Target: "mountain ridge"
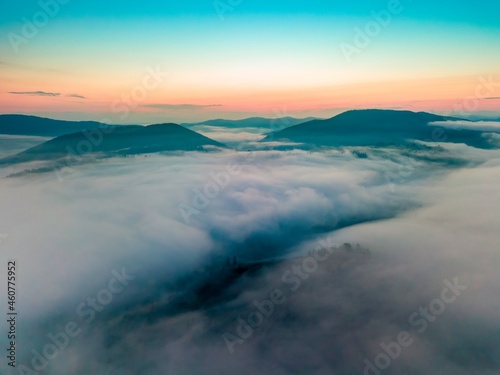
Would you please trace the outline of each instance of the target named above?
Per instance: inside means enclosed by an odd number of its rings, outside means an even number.
[[[220,119],[215,119],[197,122],[195,123],[185,123],[181,124],[182,126],[191,127],[202,125],[215,126],[226,127],[230,128],[259,127],[271,129],[274,124],[283,124],[286,126],[292,126],[315,119],[314,117],[309,117],[301,119],[288,116],[276,118],[270,118],[260,117],[256,117],[252,117],[241,119],[236,120]]]
[[[109,155],[130,155],[171,151],[188,151],[203,150],[203,146],[211,146],[225,148],[225,145],[177,124],[167,123],[163,124],[153,124],[148,126],[132,125],[117,126],[110,128],[104,132],[97,129],[66,134],[55,138],[17,154],[0,159],[0,164],[8,164],[33,161],[50,160],[56,160],[70,154],[74,153],[80,156],[95,153],[103,153]]]
[[[94,121],[75,121],[59,120],[37,116],[18,114],[0,114],[0,134],[7,135],[19,135],[34,136],[55,137],[80,131],[87,130],[91,130],[100,128],[114,126]]]
[[[261,142],[276,141],[288,141],[319,146],[363,146],[381,144],[405,143],[409,140],[462,143],[481,148],[493,148],[479,130],[453,129],[431,124],[440,121],[469,121],[459,118],[438,115],[426,112],[418,112],[395,110],[373,109],[363,109],[347,111],[325,120],[313,120],[277,131],[268,134]]]

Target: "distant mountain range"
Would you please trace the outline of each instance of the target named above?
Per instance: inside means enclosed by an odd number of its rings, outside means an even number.
[[[468,121],[461,119],[422,112],[368,109],[347,111],[327,120],[314,120],[293,126],[269,134],[261,141],[289,141],[308,145],[325,146],[361,146],[405,143],[409,140],[416,140],[434,142],[448,142],[461,143],[480,148],[494,148],[483,135],[483,131],[466,129],[454,129],[431,124],[435,122],[448,121]]]
[[[39,135],[52,136],[60,133],[64,134],[17,154],[0,159],[0,164],[5,164],[43,160],[56,160],[72,153],[80,156],[93,153],[100,153],[108,156],[117,155],[129,155],[167,151],[184,151],[205,150],[205,146],[226,147],[225,145],[180,125],[174,124],[162,124],[146,126],[132,125],[123,125],[111,126],[95,122],[75,122],[54,120],[22,115],[0,115],[0,133],[22,135]],[[373,109],[348,111],[326,120],[312,120],[294,125],[289,125],[301,120],[288,117],[274,120],[277,126],[290,126],[278,131],[271,132],[261,142],[285,141],[304,145],[292,147],[314,148],[318,146],[334,147],[349,146],[375,146],[407,143],[412,140],[461,143],[480,148],[495,148],[481,130],[475,130],[445,127],[434,123],[446,121],[468,121],[461,119],[436,115],[424,112],[417,112]],[[261,126],[269,128],[272,120],[256,117],[242,120],[212,120],[202,123],[208,126],[214,126],[243,128]]]
[[[217,126],[229,128],[262,128],[270,131],[277,128],[282,128],[299,124],[316,119],[312,117],[301,119],[289,117],[274,118],[276,119],[257,117],[252,117],[247,119],[235,120],[216,119],[195,123],[186,123],[181,125],[188,127],[192,127],[200,125]]]
[[[0,115],[0,134],[13,135],[41,136],[48,137],[55,137],[66,134],[74,133],[79,131],[96,129],[105,126],[109,127],[110,126],[98,122],[90,121],[81,121],[81,122],[57,120],[26,115]]]
[[[69,134],[85,130],[90,130],[112,126],[94,121],[71,121],[57,120],[28,115],[10,114],[0,115],[0,134],[53,137]],[[196,123],[186,123],[181,125],[188,128],[204,125],[218,127],[235,128],[261,128],[270,131],[274,129],[288,127],[312,120],[312,117],[301,119],[290,117],[285,117],[273,119],[258,117],[252,117],[246,119],[236,120],[214,119]]]
[[[204,150],[204,146],[226,147],[222,144],[177,124],[157,124],[159,125],[142,126],[132,125],[117,126],[107,129],[105,133],[99,130],[78,132],[61,136],[53,139],[15,155],[0,159],[0,164],[5,164],[44,160],[56,160],[71,154],[78,156],[93,153],[103,153],[107,155],[129,155],[179,150],[184,151]]]

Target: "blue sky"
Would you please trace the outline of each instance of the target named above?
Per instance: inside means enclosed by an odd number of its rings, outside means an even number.
[[[148,95],[144,105],[168,104],[173,105],[193,104],[200,107],[196,114],[172,110],[167,113],[152,112],[139,105],[131,110],[132,119],[144,122],[165,117],[177,121],[216,117],[242,117],[253,114],[268,115],[285,106],[294,115],[327,116],[350,107],[400,107],[443,111],[473,92],[478,76],[499,75],[500,69],[500,1],[469,2],[401,0],[399,13],[371,39],[369,45],[348,56],[342,46],[354,44],[357,29],[365,29],[374,20],[372,12],[386,11],[397,0],[385,1],[373,0],[356,2],[260,0],[244,0],[238,5],[230,6],[232,0],[219,0],[231,8],[220,18],[213,1],[121,1],[70,0],[31,38],[16,51],[12,46],[12,34],[22,35],[23,19],[31,20],[41,9],[39,2],[32,1],[19,6],[17,1],[5,1],[0,18],[0,62],[2,66],[0,78],[4,91],[0,92],[1,112],[17,111],[69,118],[98,118],[109,113],[112,102],[134,88],[149,66],[163,66],[170,76],[168,83]],[[34,92],[61,93],[58,97],[12,96],[11,92]],[[489,107],[477,109],[488,112],[498,103],[489,101]],[[73,93],[86,99],[68,98]]]
[[[215,12],[213,1],[196,1],[192,0],[174,1],[151,0],[147,2],[110,0],[105,2],[94,0],[70,0],[64,7],[63,17],[73,17],[77,18],[89,16],[106,18],[125,17],[135,18],[140,17],[146,17],[195,15],[205,17],[213,17]],[[411,4],[404,16],[410,19],[419,20],[472,24],[481,27],[489,27],[499,30],[500,2],[492,0],[478,2],[464,1],[460,2],[448,0],[437,1],[423,0],[416,1],[410,0],[401,0],[401,4]],[[382,9],[388,5],[388,0],[369,0],[353,2],[335,2],[322,0],[298,1],[272,0],[242,0],[240,5],[235,6],[235,14],[267,14],[281,16],[288,14],[297,14],[347,16],[364,17],[371,10]],[[17,1],[7,0],[2,3],[3,10],[0,16],[0,22],[15,22],[22,17],[37,10],[39,4],[35,1],[24,2],[22,8]],[[229,4],[231,0],[221,0]]]

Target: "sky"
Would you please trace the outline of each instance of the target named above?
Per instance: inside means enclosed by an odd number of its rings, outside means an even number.
[[[391,0],[371,0],[363,2],[230,0],[185,1],[181,2],[161,1],[139,2],[59,0],[29,1],[21,7],[13,0],[4,0],[0,17],[0,113],[23,113],[68,120],[92,120],[115,123],[191,122],[216,118],[234,119],[255,116],[330,117],[344,110],[354,108],[384,108],[420,110],[466,116],[478,113],[488,117],[500,117],[500,3],[496,1],[471,2]]]

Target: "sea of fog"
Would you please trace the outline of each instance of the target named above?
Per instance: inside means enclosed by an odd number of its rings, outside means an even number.
[[[499,253],[500,152],[450,144],[413,152],[400,148],[345,150],[318,152],[290,151],[198,152],[101,159],[66,170],[62,180],[51,172],[0,179],[0,280],[6,280],[7,260],[18,261],[18,368],[11,374],[283,374],[498,374],[500,370]],[[369,250],[369,256],[360,258],[341,247],[345,242]],[[263,266],[239,274],[233,264],[259,264]],[[334,247],[346,252],[330,258],[324,249]],[[1,348],[8,347],[6,331],[0,333]],[[8,369],[5,353],[0,358],[0,366]],[[7,311],[7,300],[1,300],[0,311]],[[1,147],[4,155],[15,152]]]

